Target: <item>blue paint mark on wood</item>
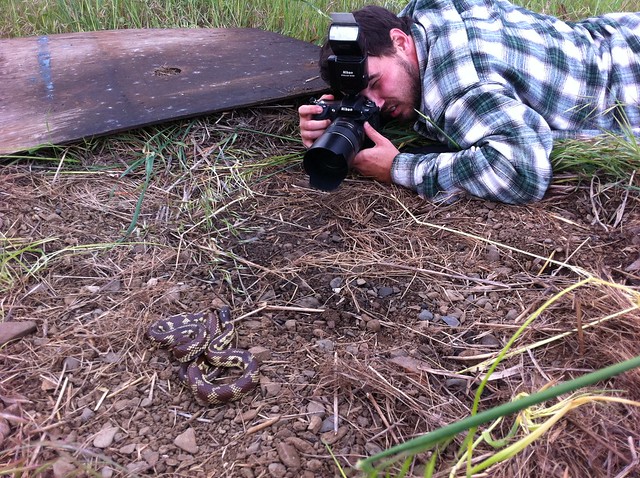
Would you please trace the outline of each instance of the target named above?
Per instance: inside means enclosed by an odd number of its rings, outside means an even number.
[[[46,95],[48,99],[53,99],[54,87],[51,68],[51,55],[49,47],[49,39],[46,35],[38,38],[37,42],[38,44],[38,60],[40,71],[40,77],[46,89],[47,94]]]

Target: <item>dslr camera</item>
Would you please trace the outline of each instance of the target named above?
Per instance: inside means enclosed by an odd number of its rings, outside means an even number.
[[[359,94],[368,85],[367,58],[365,40],[352,13],[333,13],[328,35],[329,45],[333,53],[328,59],[328,70],[331,89],[341,99],[334,101],[312,100],[313,104],[323,107],[323,112],[313,117],[318,120],[329,119],[333,122],[305,153],[303,161],[303,166],[310,179],[310,186],[326,191],[335,190],[348,174],[353,158],[365,146],[366,136],[364,132],[364,123],[368,122],[377,128],[381,112],[374,102]]]

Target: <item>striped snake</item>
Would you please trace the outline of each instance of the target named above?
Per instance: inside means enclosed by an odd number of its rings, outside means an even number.
[[[180,373],[180,378],[191,390],[199,401],[212,405],[222,404],[240,399],[258,385],[258,363],[254,356],[247,350],[236,348],[228,348],[235,335],[229,306],[222,306],[217,315],[213,313],[180,314],[159,320],[151,325],[148,331],[149,338],[161,346],[170,348],[175,358],[183,364]],[[221,374],[223,368],[244,368],[242,375],[232,383],[217,384],[213,381]]]

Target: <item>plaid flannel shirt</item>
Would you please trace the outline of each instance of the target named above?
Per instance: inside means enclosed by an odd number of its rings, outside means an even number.
[[[554,139],[583,135],[594,136],[605,131],[620,130],[622,124],[630,126],[637,134],[640,130],[640,13],[612,14],[572,23],[529,11],[502,0],[412,0],[399,15],[412,17],[415,22],[411,33],[417,48],[422,86],[422,101],[419,118],[413,128],[422,135],[460,151],[449,153],[414,154],[400,153],[394,160],[391,173],[394,182],[417,191],[422,197],[450,201],[461,194],[514,204],[542,199],[552,178],[552,170],[549,157]]]

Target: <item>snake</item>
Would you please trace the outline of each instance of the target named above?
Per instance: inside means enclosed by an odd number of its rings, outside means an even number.
[[[158,320],[149,327],[147,334],[151,341],[159,345],[170,349],[175,359],[182,364],[178,377],[192,392],[198,401],[211,405],[218,405],[241,399],[255,388],[259,381],[259,367],[256,359],[248,350],[230,347],[235,335],[235,330],[231,317],[231,312],[229,306],[224,306],[219,309],[217,314],[210,312],[188,313],[179,314]],[[231,383],[214,383],[221,374],[224,368],[243,368],[243,374]]]

